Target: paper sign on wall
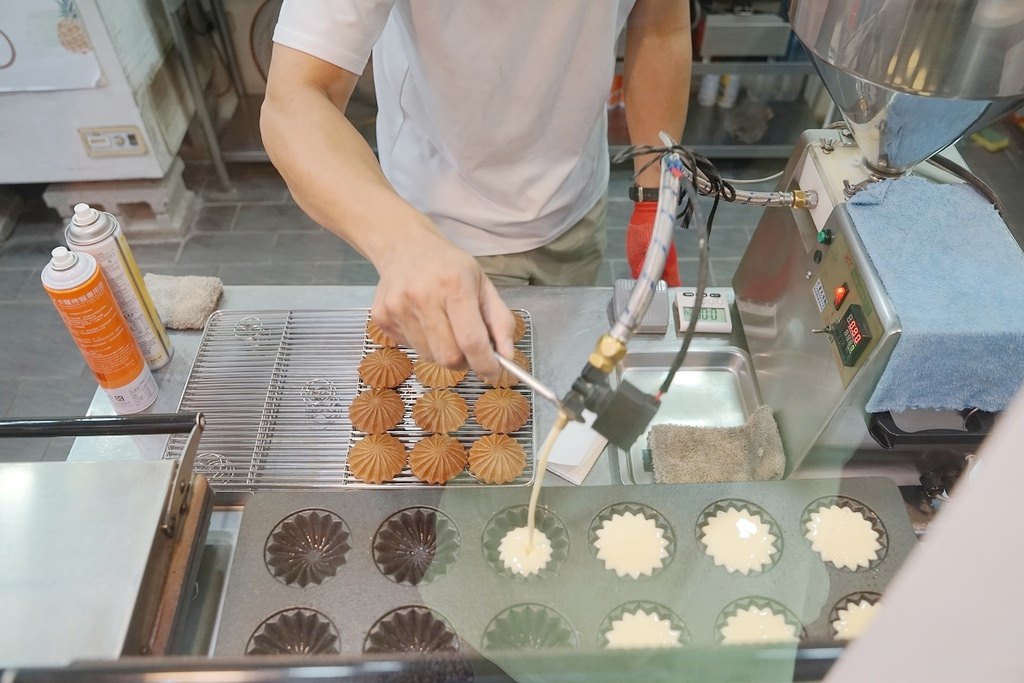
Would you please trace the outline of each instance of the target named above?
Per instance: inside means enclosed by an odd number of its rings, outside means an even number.
[[[0,2],[0,92],[42,91],[93,88],[100,84],[102,72],[75,0],[34,0],[30,2]]]

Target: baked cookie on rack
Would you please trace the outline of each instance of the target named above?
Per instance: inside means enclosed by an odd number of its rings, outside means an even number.
[[[419,398],[413,406],[412,413],[415,422],[424,430],[430,432],[444,434],[458,430],[467,421],[469,410],[465,399],[450,389],[433,389],[428,391]]]
[[[409,459],[411,470],[414,476],[426,483],[433,484],[443,484],[450,480],[463,471],[468,463],[467,452],[458,440],[446,434],[433,434],[420,440],[410,452]]]
[[[354,444],[348,454],[348,466],[353,475],[361,481],[372,484],[380,484],[392,479],[400,473],[404,467],[407,459],[405,447],[397,438],[387,434],[371,434]]]
[[[368,385],[375,388],[393,388],[398,386],[410,376],[412,371],[412,364],[408,356],[398,348],[384,347],[367,355],[359,364],[359,377]]]
[[[489,484],[501,484],[510,482],[522,473],[526,464],[526,454],[520,443],[515,439],[503,434],[492,434],[481,437],[469,449],[469,470],[479,481]]]

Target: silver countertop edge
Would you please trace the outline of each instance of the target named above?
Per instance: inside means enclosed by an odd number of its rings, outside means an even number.
[[[533,319],[536,354],[534,372],[539,379],[561,395],[568,390],[598,338],[609,327],[608,306],[612,293],[611,287],[506,287],[499,290],[508,306],[528,310]],[[254,310],[370,308],[377,288],[371,286],[304,286],[226,286],[217,310]],[[161,458],[167,436],[143,436],[139,437],[93,437],[76,439],[68,456],[69,461],[136,459],[150,460]],[[156,373],[161,392],[155,404],[146,412],[176,412],[202,335],[202,331],[170,331],[175,353],[170,364]],[[637,337],[631,346],[633,350],[675,349],[679,341],[671,328],[666,336],[652,339]],[[536,402],[538,438],[543,438],[554,420],[554,408],[539,397]],[[617,483],[607,458],[598,461],[585,483],[591,485]],[[89,408],[88,415],[113,415],[113,409],[105,394],[98,389]],[[728,337],[705,339],[710,344],[728,344]],[[549,476],[548,481],[553,484],[569,484],[557,476]]]

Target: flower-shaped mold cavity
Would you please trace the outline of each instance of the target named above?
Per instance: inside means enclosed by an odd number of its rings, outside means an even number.
[[[497,615],[488,625],[483,634],[482,645],[485,650],[538,650],[576,647],[578,640],[577,633],[565,617],[545,605],[534,603],[525,603],[508,608]]]
[[[805,509],[801,519],[801,528],[808,543],[827,565],[846,571],[862,571],[875,569],[885,557],[888,547],[888,537],[885,527],[875,512],[857,500],[843,496],[825,496],[812,501]]]
[[[454,523],[446,514],[430,508],[420,507],[399,511],[385,520],[374,536],[373,545],[374,560],[380,572],[396,583],[414,586],[427,583],[445,574],[458,558],[461,542],[460,534]]]
[[[499,549],[502,541],[507,533],[517,528],[526,527],[528,515],[528,505],[520,505],[507,508],[494,515],[484,528],[482,548],[485,559],[494,570],[503,577],[524,580],[542,579],[557,573],[565,563],[569,550],[569,536],[565,525],[553,512],[541,506],[536,509],[536,530],[544,534],[551,546],[551,557],[545,566],[540,569],[538,573],[524,576],[506,567],[500,556]]]
[[[728,645],[740,644],[795,643],[805,636],[802,624],[792,611],[774,600],[756,596],[751,596],[738,599],[725,607],[719,615],[715,624],[715,637],[717,642]]]
[[[645,505],[626,502],[611,505],[599,512],[590,525],[588,540],[592,554],[619,577],[647,578],[657,575],[671,562],[675,551],[675,538],[669,522],[657,511]]]
[[[408,606],[392,610],[379,619],[368,632],[363,647],[363,653],[396,653],[405,652],[412,653],[453,652],[458,650],[459,642],[454,630],[445,619],[425,606]]]
[[[299,655],[339,654],[339,635],[336,627],[325,615],[315,610],[306,608],[294,608],[275,613],[262,622],[249,639],[246,649],[247,655],[276,655],[280,654]]]
[[[745,576],[766,571],[776,564],[782,553],[782,533],[776,521],[762,507],[747,501],[735,499],[716,501],[704,509],[698,518],[695,530],[697,541],[716,566],[722,567],[731,574],[737,572]]]
[[[676,614],[666,607],[657,603],[645,601],[633,601],[621,605],[612,610],[604,619],[599,629],[598,645],[603,648],[677,647],[690,642],[690,636],[686,626]]]
[[[838,641],[847,641],[855,639],[863,633],[877,615],[880,608],[881,594],[873,592],[857,592],[843,597],[835,604],[830,612],[829,621],[833,638]]]
[[[345,521],[330,511],[319,509],[311,509],[293,513],[277,524],[269,536],[265,545],[264,559],[270,573],[281,582],[290,586],[306,587],[311,584],[318,585],[334,575],[345,562],[350,546],[350,533]]]

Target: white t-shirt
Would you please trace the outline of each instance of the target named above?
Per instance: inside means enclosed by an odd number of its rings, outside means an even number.
[[[614,70],[614,45],[635,0],[285,0],[274,36],[275,42],[310,54],[357,74],[363,71],[372,48],[379,113],[377,121],[378,154],[385,174],[401,196],[432,218],[449,239],[474,256],[524,252],[551,242],[588,212],[607,189],[608,175],[606,101]]]

